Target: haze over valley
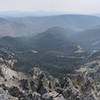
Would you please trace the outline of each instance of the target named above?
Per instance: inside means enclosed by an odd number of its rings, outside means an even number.
[[[75,1],[71,0],[61,0],[63,1],[57,0],[29,0],[31,1],[23,0],[10,0],[8,1],[4,0],[2,1],[0,0],[0,100],[100,100],[100,15],[99,17],[100,11],[100,2],[97,0],[79,0]]]

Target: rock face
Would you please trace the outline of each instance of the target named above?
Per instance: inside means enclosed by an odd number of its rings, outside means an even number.
[[[6,58],[5,62],[3,58],[0,64],[0,100],[57,100],[53,98],[58,94],[55,90],[56,86],[56,84],[60,84],[58,80],[59,79],[56,79],[42,71],[38,68],[34,67],[31,72],[26,74],[26,73],[16,71],[10,66],[7,66],[7,63],[3,63],[8,61],[7,60]],[[14,59],[11,63],[11,64],[14,63]],[[63,98],[63,96],[60,97]],[[10,65],[10,63],[8,64]]]
[[[82,68],[75,70],[75,73],[73,74],[66,74],[66,76],[61,79],[62,80],[53,77],[46,72],[42,71],[37,67],[33,67],[33,68],[30,73],[25,73],[16,71],[13,69],[15,60],[9,61],[11,62],[7,61],[10,59],[2,59],[1,57],[0,62],[0,100],[100,100],[100,78],[100,60],[92,61],[80,67]]]

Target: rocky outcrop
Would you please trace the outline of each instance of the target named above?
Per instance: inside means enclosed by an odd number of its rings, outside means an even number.
[[[9,68],[4,62],[3,60],[3,63],[0,63],[0,88],[1,88],[0,92],[3,92],[1,93],[0,93],[1,97],[0,95],[0,100],[9,100],[9,97],[11,98],[10,100],[55,100],[57,99],[53,99],[57,97],[55,96],[59,94],[55,91],[56,86],[60,84],[58,80],[59,79],[54,78],[48,74],[48,75],[44,72],[42,71],[38,68],[34,67],[30,73],[24,74],[26,73],[16,71],[12,69],[13,68],[9,66]],[[61,98],[63,97],[64,99],[63,95]],[[1,96],[3,95],[4,97]],[[7,93],[7,97],[6,95]]]
[[[46,72],[42,71],[37,67],[33,67],[33,68],[28,74],[21,72],[16,71],[11,67],[15,67],[12,64],[14,60],[12,60],[11,64],[12,66],[6,66],[8,65],[3,62],[7,62],[7,58],[6,61],[2,61],[4,60],[3,58],[0,64],[0,100],[100,100],[100,90],[99,73],[100,69],[99,64],[99,60],[88,63],[82,66],[81,67],[81,68],[76,70],[74,74],[66,74],[66,76],[61,79],[62,80],[53,77]],[[9,64],[10,65],[10,61]],[[93,67],[94,66],[96,67]]]

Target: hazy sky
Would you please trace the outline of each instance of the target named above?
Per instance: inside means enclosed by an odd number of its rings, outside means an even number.
[[[48,11],[59,12],[74,13],[81,13],[85,14],[96,13],[100,13],[100,0],[0,0],[0,11],[6,11],[10,10],[13,11],[11,10],[24,11]]]

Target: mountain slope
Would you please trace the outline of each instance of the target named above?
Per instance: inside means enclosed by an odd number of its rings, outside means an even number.
[[[8,20],[4,18],[0,18],[0,37],[7,36],[15,36],[15,34],[16,36],[15,31],[11,22]]]
[[[83,47],[93,51],[95,51],[95,52],[100,50],[100,45],[99,47],[100,43],[100,27],[98,26],[96,27],[95,27],[91,29],[86,30],[79,33],[75,36],[74,37],[75,41],[73,42],[77,41],[77,43],[78,43],[83,46]]]
[[[35,40],[33,40],[36,46],[35,48],[38,50],[41,50],[39,51],[44,50],[44,51],[47,50],[45,51],[53,50],[60,51],[64,52],[64,51],[68,52],[69,50],[67,49],[70,49],[70,53],[71,51],[71,49],[75,47],[74,43],[73,43],[68,39],[67,34],[68,34],[66,30],[62,28],[58,27],[55,27],[51,28],[44,32],[39,34],[33,38]]]

